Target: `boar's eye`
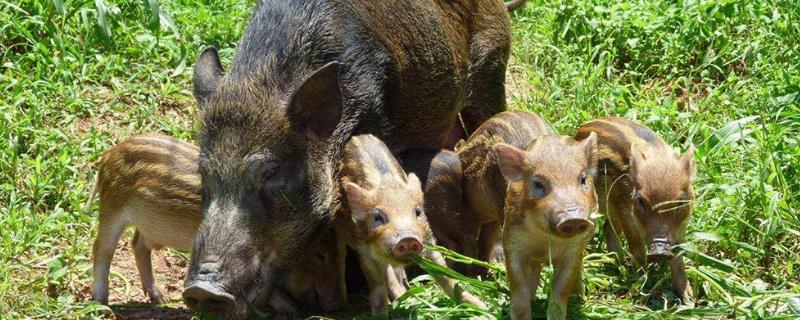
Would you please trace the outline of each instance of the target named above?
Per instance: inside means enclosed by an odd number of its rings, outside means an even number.
[[[382,211],[378,209],[374,209],[372,213],[372,227],[375,228],[383,225],[387,223],[388,222],[388,218],[386,216]]]
[[[423,210],[419,207],[416,207],[414,210],[415,215],[417,218],[421,218],[423,214]]]
[[[267,158],[264,154],[255,153],[246,156],[244,160],[249,169],[249,172],[255,183],[259,182],[263,184],[265,182],[276,174],[279,167],[279,161]]]
[[[532,184],[531,191],[532,196],[536,198],[540,198],[546,195],[546,185],[544,181],[539,177],[534,177]]]
[[[267,161],[263,164],[262,175],[262,182],[267,180],[275,176],[279,167],[278,163],[274,161]]]

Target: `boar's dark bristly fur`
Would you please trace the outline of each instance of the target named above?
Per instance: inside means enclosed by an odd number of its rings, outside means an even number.
[[[420,0],[416,1],[316,0],[300,1],[266,0],[257,5],[234,58],[230,71],[226,74],[215,49],[202,51],[194,68],[194,92],[200,106],[202,124],[199,132],[204,220],[194,244],[184,297],[190,307],[225,316],[247,317],[247,303],[260,303],[269,293],[277,274],[329,221],[338,199],[336,166],[342,149],[352,134],[372,133],[385,142],[393,152],[426,148],[448,148],[493,115],[505,109],[504,76],[509,50],[509,22],[502,2],[488,0],[466,1]],[[464,122],[457,121],[460,112]]]

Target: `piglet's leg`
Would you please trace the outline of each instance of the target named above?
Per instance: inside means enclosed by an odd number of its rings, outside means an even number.
[[[486,304],[478,298],[465,291],[461,293],[460,297],[455,297],[455,282],[453,279],[439,275],[434,275],[433,277],[437,283],[445,292],[448,295],[457,301],[469,303],[484,309],[487,308]],[[426,248],[423,253],[425,257],[437,264],[446,267],[446,262],[441,253]]]
[[[377,316],[384,316],[388,317],[389,312],[388,297],[388,291],[387,274],[388,264],[367,258],[366,254],[362,254],[360,260],[361,266],[368,284],[371,307],[372,315]]]
[[[566,319],[568,299],[570,294],[577,282],[577,278],[582,274],[582,255],[583,245],[579,250],[571,254],[566,252],[564,256],[554,262],[553,289],[548,304],[547,314],[549,319]]]
[[[478,240],[481,230],[481,226],[479,222],[467,222],[459,243],[462,249],[462,253],[467,256],[472,258],[479,259],[479,245]],[[481,268],[475,265],[469,265],[461,264],[461,269],[465,271],[464,273],[469,276],[476,276],[481,272]]]
[[[535,262],[530,265],[530,279],[529,277],[530,295],[531,299],[535,299],[540,280],[541,268],[542,270],[542,263]]]
[[[646,253],[646,246],[640,234],[640,230],[633,215],[632,207],[629,203],[613,201],[609,203],[611,206],[608,217],[617,235],[621,233],[626,237],[630,253],[633,257],[637,268],[642,269],[647,268]]]
[[[619,223],[615,224],[610,221],[606,221],[603,227],[608,251],[613,252],[620,254],[621,253],[620,249],[620,245],[618,236],[616,232],[621,231],[622,227]]]
[[[393,301],[399,297],[407,291],[401,280],[400,277],[404,275],[403,269],[397,270],[393,267],[389,265],[386,270],[388,290],[388,295],[390,300]]]
[[[166,302],[165,296],[155,284],[154,276],[153,278],[151,247],[146,242],[141,233],[137,230],[134,235],[132,245],[137,267],[139,272],[143,290],[149,297],[152,303],[157,304],[162,304]]]
[[[526,255],[513,249],[507,247],[506,256],[505,262],[511,293],[511,320],[531,320],[531,311],[530,302],[535,292],[535,288],[532,282],[534,269],[529,265],[530,261]]]
[[[685,271],[685,267],[682,256],[677,256],[671,260],[670,265],[671,269],[673,286],[677,294],[681,299],[684,304],[693,306],[694,304],[693,292]]]
[[[491,222],[484,224],[480,234],[479,241],[479,259],[487,262],[491,262],[494,250],[500,231],[500,222],[496,220]]]

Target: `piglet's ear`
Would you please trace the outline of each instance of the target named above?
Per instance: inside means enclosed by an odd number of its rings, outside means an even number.
[[[637,146],[632,144],[630,150],[629,169],[629,173],[634,183],[636,182],[635,178],[637,175],[637,171],[643,164],[645,160],[645,156],[642,152]]]
[[[353,220],[363,220],[370,206],[372,194],[369,190],[363,188],[352,182],[345,182],[344,187],[348,203],[348,206],[352,213]]]
[[[524,151],[510,145],[502,143],[500,143],[494,146],[494,150],[496,159],[501,172],[508,182],[513,182],[521,180],[523,176],[523,169],[525,161]]]
[[[693,181],[696,175],[696,167],[694,155],[695,153],[695,149],[694,145],[690,145],[689,147],[681,157],[680,160],[681,165],[684,170],[685,174],[689,177],[690,181]]]
[[[287,113],[293,129],[309,138],[317,140],[324,140],[330,137],[341,120],[343,105],[338,74],[340,66],[339,62],[331,62],[314,71],[309,77],[308,76],[292,95],[289,102]]]
[[[591,172],[595,172],[597,166],[598,156],[598,150],[597,135],[595,132],[591,132],[587,138],[582,141],[581,146],[584,152],[585,157],[587,160],[587,166]]]
[[[422,193],[422,187],[421,182],[417,176],[417,175],[413,173],[409,173],[407,179],[408,186],[410,189],[415,191],[418,190]]]

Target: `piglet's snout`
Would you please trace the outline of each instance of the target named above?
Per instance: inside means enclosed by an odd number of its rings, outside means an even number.
[[[584,211],[578,208],[567,208],[566,210],[562,211],[551,225],[554,232],[563,237],[571,237],[580,234],[582,234],[590,230],[594,227],[593,223],[584,212]]]
[[[592,222],[587,219],[583,218],[573,218],[569,219],[565,219],[557,225],[557,232],[563,236],[570,237],[579,234],[581,234],[591,229],[593,225]]]
[[[650,261],[661,261],[673,259],[674,255],[671,251],[671,246],[667,238],[654,238],[650,244],[650,248],[647,254],[647,259]]]
[[[420,240],[416,236],[412,235],[402,235],[397,239],[399,239],[392,249],[392,253],[395,259],[406,259],[412,256],[422,253],[423,245]]]

